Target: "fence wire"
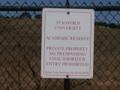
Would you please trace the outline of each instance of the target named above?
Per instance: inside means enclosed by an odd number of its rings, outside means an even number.
[[[36,5],[35,1],[34,3],[34,7],[39,8],[39,10],[34,11],[33,9],[26,8],[29,10],[27,11],[23,7],[21,11],[17,8],[21,6],[25,6],[22,3],[22,5],[17,2],[16,5],[14,2],[14,5],[7,1],[4,5],[0,5],[0,59],[0,90],[63,90],[64,80],[62,79],[43,79],[40,77],[41,63],[41,23],[42,25],[41,16],[41,12],[40,7],[41,9],[42,4],[44,7],[50,5],[43,5],[44,3],[43,1],[41,6]],[[70,80],[70,89],[73,90],[120,90],[120,9],[117,9],[113,8],[113,10],[106,9],[101,7],[100,10],[96,10],[96,16],[95,14],[96,19],[95,30],[95,42],[94,63],[94,75],[93,79],[87,80],[73,80],[75,79]],[[104,3],[100,2],[101,3],[95,6],[95,7],[104,6]],[[90,6],[91,5],[87,5],[85,2],[81,5],[85,6],[85,8]],[[7,6],[11,6],[9,7],[15,6],[12,10],[8,8],[4,8]],[[77,2],[75,2],[77,6],[73,8],[80,8]],[[115,6],[120,6],[120,3],[116,2]],[[60,2],[58,3],[62,5],[60,7],[65,6]],[[112,6],[114,5],[110,4],[110,3],[106,5]],[[55,5],[49,4],[53,6]]]

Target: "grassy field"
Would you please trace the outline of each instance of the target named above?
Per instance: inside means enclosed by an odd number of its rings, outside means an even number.
[[[63,81],[65,80],[53,79],[43,79],[40,77],[40,73],[41,43],[41,19],[37,20],[23,19],[22,20],[18,19],[12,19],[14,20],[6,19],[1,19],[0,22],[0,90],[63,90]],[[95,28],[95,47],[94,74],[94,78],[91,80],[71,80],[71,89],[74,90],[82,90],[84,87],[84,90],[120,90],[120,29],[116,28],[112,28],[103,26],[96,25]]]

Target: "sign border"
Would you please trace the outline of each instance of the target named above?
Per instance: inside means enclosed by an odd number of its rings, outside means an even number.
[[[91,58],[91,54],[94,52],[91,50],[91,46],[95,47],[94,46],[94,44],[92,45],[91,41],[92,43],[92,38],[93,40],[94,43],[94,39],[93,38],[94,38],[94,34],[93,29],[94,31],[93,23],[93,19],[94,19],[91,13],[92,12],[83,11],[77,12],[79,11],[71,11],[69,12],[76,13],[88,13],[90,16],[90,20],[91,18],[90,22],[91,26],[90,24],[90,43],[89,41],[90,45],[90,59],[89,63],[90,62],[89,68],[90,66],[89,71],[89,73],[87,74],[77,74],[77,75],[73,73],[73,74],[68,73],[66,72],[45,72],[45,65],[41,65],[41,66],[43,69],[43,73],[42,74],[46,76],[44,77],[48,76],[52,77],[50,76],[56,76],[56,77],[60,76],[64,76],[67,77],[65,76],[70,74],[70,76],[84,76],[82,77],[86,76],[84,77],[88,76],[90,77],[90,76],[93,77],[93,73],[92,76],[91,76],[90,71],[92,70],[93,72],[93,67],[91,70],[91,62],[92,60],[91,59],[93,59],[93,57]],[[49,11],[45,10],[44,12],[45,16],[43,17],[44,23],[43,27],[44,25],[44,29],[42,31],[42,35],[44,32],[44,38],[42,37],[43,38],[42,42],[44,39],[44,48],[46,44],[45,45],[46,40],[45,38],[46,34],[45,36],[46,30],[45,28],[46,24],[46,14],[49,12],[56,12],[57,13],[58,12],[68,12],[63,9],[63,11],[62,10],[61,8],[61,11],[57,11],[54,9],[55,10],[50,10],[49,8]],[[42,64],[45,64],[45,47],[44,50],[43,49],[44,52],[43,59],[42,62],[43,60]],[[48,73],[53,73],[51,75]],[[83,10],[87,10],[85,9],[80,9]],[[59,75],[57,74],[59,73]],[[93,49],[94,51],[94,48]]]

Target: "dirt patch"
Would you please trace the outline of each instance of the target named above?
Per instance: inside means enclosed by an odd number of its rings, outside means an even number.
[[[23,19],[24,20],[16,19],[11,20],[9,19],[1,19],[0,22],[0,90],[63,90],[63,80],[55,79],[43,79],[40,77],[40,73],[41,53],[41,19],[37,20]],[[74,90],[79,90],[84,88],[84,90],[98,90],[101,88],[102,90],[106,90],[106,88],[112,88],[108,90],[115,90],[115,88],[119,88],[120,90],[119,84],[120,86],[120,34],[120,29],[106,27],[104,26],[95,26],[95,53],[94,59],[95,57],[94,64],[94,78],[91,80],[71,80],[71,89]]]

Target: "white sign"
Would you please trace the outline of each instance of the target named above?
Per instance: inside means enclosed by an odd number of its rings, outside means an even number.
[[[41,54],[42,52],[41,59],[41,74],[42,78],[71,78],[88,79],[93,77],[93,65],[94,37],[94,10],[88,9],[59,9],[45,8],[47,9],[43,9],[42,26],[42,47]]]

